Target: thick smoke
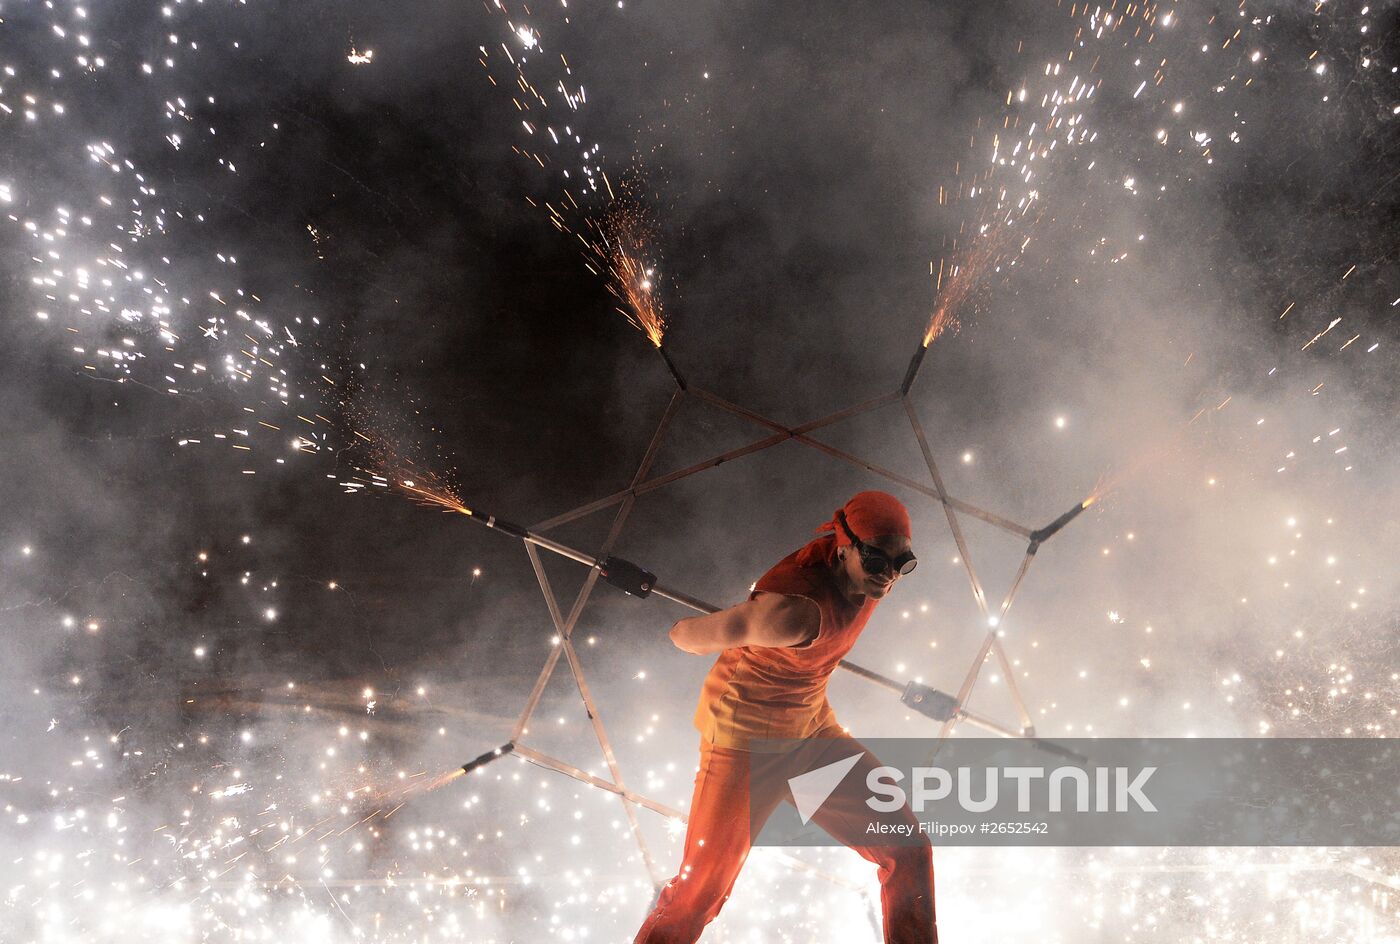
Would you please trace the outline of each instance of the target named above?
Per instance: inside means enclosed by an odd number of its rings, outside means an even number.
[[[1100,42],[1052,2],[798,7],[667,3],[525,8],[189,5],[133,11],[22,4],[0,10],[0,247],[6,313],[0,350],[0,618],[5,923],[21,940],[284,935],[308,939],[626,940],[650,901],[650,878],[616,797],[512,759],[428,792],[422,784],[507,740],[556,635],[526,554],[510,539],[391,495],[344,495],[354,437],[303,452],[287,440],[325,427],[259,429],[276,397],[219,371],[171,380],[149,365],[198,356],[201,324],[241,304],[299,336],[276,362],[301,403],[353,417],[454,478],[465,503],[529,525],[627,486],[672,392],[664,365],[543,207],[558,204],[572,228],[607,203],[578,169],[589,161],[635,183],[655,221],[657,282],[672,324],[665,344],[689,382],[783,424],[799,424],[894,389],[936,303],[934,270],[982,204],[945,198],[984,168],[1012,94],[1068,55],[1103,84],[1082,110],[1095,142],[1044,158],[1036,213],[1017,223],[1011,255],[931,347],[911,398],[952,495],[1034,528],[1103,488],[1103,497],[1039,552],[1001,629],[1034,723],[1046,736],[1384,736],[1394,729],[1397,531],[1393,95],[1396,5],[1215,5],[1157,11],[1154,42],[1126,27]],[[941,926],[957,939],[1317,938],[1379,940],[1395,934],[1393,906],[1371,896],[1396,863],[1361,851],[938,852]],[[688,594],[726,605],[858,488],[886,487],[911,504],[921,566],[882,607],[852,657],[879,672],[956,691],[986,630],[937,502],[796,442],[787,442],[639,497],[614,548]],[[664,632],[684,609],[597,589],[573,637],[628,787],[683,810],[696,761],[691,712],[707,663],[671,649]],[[713,934],[719,939],[874,939],[861,898],[757,852]],[[602,777],[611,776],[562,660],[524,740]],[[929,473],[902,409],[894,404],[818,433],[825,441],[920,483]],[[687,398],[652,467],[661,474],[768,435],[761,426]],[[858,736],[933,735],[884,690],[838,675],[832,703]],[[964,515],[970,556],[995,607],[1026,552],[1025,541]],[[972,700],[979,711],[1018,724],[1000,667],[987,664]],[[677,861],[680,832],[644,810],[640,820],[661,878]],[[613,508],[550,532],[590,552],[608,537]],[[546,553],[542,566],[566,614],[585,571]],[[171,293],[175,344],[120,310],[156,306]],[[811,860],[868,885],[865,864],[837,849]],[[521,58],[554,109],[542,118],[509,62]],[[562,116],[552,78],[587,88],[584,107]],[[107,245],[131,265],[75,277]],[[579,132],[557,148],[521,119]],[[94,350],[140,351],[124,374]],[[321,377],[353,378],[353,395],[329,391]]]

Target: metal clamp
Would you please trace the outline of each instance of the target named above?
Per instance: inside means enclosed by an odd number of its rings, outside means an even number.
[[[629,561],[613,556],[607,556],[599,566],[600,574],[606,582],[630,595],[642,598],[649,596],[656,584],[657,579],[656,575]]]
[[[936,721],[945,722],[955,717],[959,711],[959,705],[956,697],[917,682],[909,681],[901,697],[901,703]]]

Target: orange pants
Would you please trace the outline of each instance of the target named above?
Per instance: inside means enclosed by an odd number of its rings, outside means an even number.
[[[764,766],[781,764],[783,755],[754,753],[702,743],[700,768],[697,774],[680,872],[664,886],[657,903],[635,938],[635,944],[692,944],[723,907],[750,850],[751,828],[755,833],[782,801],[791,801],[785,775],[762,776]],[[813,817],[811,821],[879,867],[885,944],[937,944],[931,848],[926,839],[913,846],[866,846],[865,828],[873,816],[863,802],[838,790]],[[880,761],[860,743],[836,727],[818,735],[829,743],[806,769],[849,757],[857,750],[864,755],[847,777],[864,783],[867,772]],[[883,821],[918,822],[908,807]]]

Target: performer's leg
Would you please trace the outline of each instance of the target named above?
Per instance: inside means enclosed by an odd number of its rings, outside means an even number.
[[[934,880],[931,849],[927,836],[919,831],[918,820],[908,806],[892,814],[878,814],[880,821],[911,826],[913,836],[897,840],[904,845],[870,845],[865,829],[875,815],[863,802],[864,791],[837,790],[813,817],[813,821],[830,834],[878,866],[886,944],[937,944],[937,934],[934,898]],[[881,764],[879,759],[858,741],[838,729],[817,736],[833,739],[827,753],[832,762],[849,757],[858,750],[863,756],[847,776],[846,783],[865,783],[868,772]]]
[[[656,905],[635,938],[635,944],[690,944],[697,941],[704,927],[719,913],[750,850],[750,761],[764,762],[763,756],[704,744],[692,799],[681,867],[677,875],[664,886]],[[776,788],[770,795],[753,800],[753,813],[765,819],[783,798]],[[780,778],[777,787],[785,786]]]

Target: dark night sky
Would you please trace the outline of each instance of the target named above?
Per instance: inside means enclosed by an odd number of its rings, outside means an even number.
[[[211,46],[183,78],[189,96],[216,95],[192,126],[217,123],[220,135],[172,152],[161,112],[118,83],[80,82],[82,139],[119,138],[169,202],[205,211],[204,242],[174,240],[162,247],[185,272],[211,271],[210,249],[239,257],[242,281],[273,310],[319,314],[333,325],[318,342],[334,357],[370,361],[379,411],[400,414],[399,431],[449,453],[470,503],[530,522],[617,488],[630,473],[667,395],[667,376],[575,252],[522,198],[550,196],[556,180],[511,152],[515,107],[484,79],[471,53],[499,23],[467,5],[344,8],[314,3],[288,10],[208,11],[186,28]],[[719,12],[643,5],[625,15],[586,10],[564,36],[592,95],[586,122],[616,170],[638,154],[660,225],[672,351],[694,381],[784,420],[799,421],[889,388],[913,348],[931,299],[927,265],[958,220],[935,200],[978,115],[993,111],[1016,73],[1015,41],[1061,48],[1068,30],[1035,4],[951,5],[891,4],[852,20],[844,4],[806,5],[798,18],[750,5]],[[1138,396],[1165,426],[1192,412],[1196,399],[1258,378],[1254,367],[1280,337],[1270,309],[1304,291],[1325,308],[1325,276],[1359,260],[1377,300],[1394,277],[1393,249],[1374,233],[1393,218],[1392,137],[1378,130],[1369,88],[1354,86],[1301,122],[1277,114],[1294,102],[1277,88],[1312,78],[1286,61],[1306,31],[1288,23],[1270,95],[1245,98],[1258,131],[1222,166],[1195,169],[1176,200],[1130,216],[1164,246],[1144,271],[1068,270],[1057,251],[1090,231],[1124,225],[1088,180],[1061,189],[1041,262],[1007,285],[932,356],[919,390],[923,408],[961,444],[977,444],[1000,464],[994,481],[967,482],[981,500],[1032,521],[1054,514],[1133,448],[1095,407]],[[120,570],[183,610],[179,618],[301,660],[415,666],[427,651],[479,635],[471,613],[510,598],[524,572],[500,539],[395,501],[347,501],[310,473],[242,481],[226,461],[181,456],[172,437],[228,422],[229,399],[216,388],[179,402],[150,390],[87,382],[35,324],[12,318],[6,328],[7,457],[4,478],[14,535],[37,535],[67,563],[28,589],[47,596]],[[236,571],[237,535],[256,530],[259,567],[357,588],[358,609],[295,603],[297,628],[273,631],[217,610],[184,565],[196,548],[225,548]],[[721,570],[751,572],[842,497],[813,458],[748,486],[802,496],[775,533],[724,535]],[[1080,455],[1041,457],[1019,428],[1049,402],[1100,426]],[[1180,352],[1226,344],[1213,374],[1167,381],[1139,376],[1158,346]],[[712,537],[725,503],[682,493],[667,513]],[[98,25],[114,55],[141,53],[151,26],[125,17]],[[82,165],[58,153],[27,199],[58,201]],[[5,145],[15,161],[52,138],[43,126]],[[733,421],[693,418],[701,435],[735,435]],[[1386,331],[1389,312],[1353,302],[1358,319]],[[1389,398],[1394,381],[1380,375],[1356,396]],[[371,66],[347,66],[349,45],[375,49]],[[24,304],[20,268],[7,268],[12,307]],[[484,562],[494,577],[469,588],[462,572]],[[349,624],[373,645],[334,646]],[[1126,145],[1112,153],[1124,166],[1138,159]],[[687,441],[690,456],[718,450]]]
[[[210,250],[238,256],[242,282],[274,311],[319,314],[333,325],[318,342],[334,358],[369,361],[378,411],[400,414],[402,434],[450,454],[469,502],[530,522],[616,488],[628,477],[667,395],[667,376],[570,244],[523,200],[553,193],[556,179],[511,152],[515,107],[483,78],[472,52],[499,23],[471,5],[342,8],[314,3],[291,10],[207,11],[185,28],[211,46],[181,78],[191,99],[214,94],[176,153],[152,91],[95,81],[76,83],[71,140],[119,138],[168,201],[207,213],[202,241],[172,240],[161,248],[183,272],[214,272]],[[659,222],[672,351],[694,381],[784,420],[799,421],[889,388],[913,348],[931,299],[927,265],[958,220],[935,200],[974,123],[1014,81],[1016,40],[1059,49],[1068,30],[1036,4],[951,5],[889,4],[853,20],[844,4],[806,5],[796,18],[752,5],[717,11],[643,4],[625,15],[589,10],[564,35],[597,104],[585,117],[615,171],[637,154]],[[1051,516],[1135,448],[1113,412],[1136,400],[1158,432],[1194,412],[1196,401],[1258,379],[1257,364],[1291,334],[1273,324],[1273,308],[1298,294],[1320,312],[1337,268],[1359,261],[1367,278],[1353,320],[1387,332],[1390,313],[1370,303],[1393,294],[1394,250],[1379,234],[1394,217],[1393,136],[1379,129],[1370,87],[1341,85],[1341,103],[1290,121],[1288,86],[1315,78],[1288,58],[1309,41],[1304,28],[1285,23],[1269,94],[1244,97],[1254,131],[1228,160],[1185,177],[1165,158],[1155,170],[1183,193],[1145,211],[1095,203],[1103,190],[1080,178],[1056,193],[1043,253],[932,355],[918,394],[933,423],[998,464],[993,478],[966,482],[978,499],[1032,521]],[[32,595],[89,594],[92,581],[116,571],[155,585],[163,607],[127,617],[156,632],[173,604],[182,622],[232,634],[239,646],[360,671],[379,660],[400,670],[482,633],[471,614],[511,599],[528,574],[500,539],[398,502],[345,500],[313,473],[243,481],[225,461],[181,455],[173,437],[228,423],[231,400],[217,388],[180,401],[132,386],[87,382],[45,328],[20,318],[6,320],[6,500],[11,541],[40,539],[65,565],[23,582]],[[745,491],[779,488],[796,502],[757,536],[720,528],[725,501],[682,492],[662,518],[718,544],[719,571],[748,573],[801,536],[843,493],[813,458],[786,471],[766,470]],[[201,548],[316,581],[332,575],[356,592],[357,608],[288,601],[298,625],[273,631],[217,608],[185,563]],[[1149,231],[1160,248],[1141,269],[1068,268],[1059,248],[1122,225]],[[1049,402],[1098,426],[1076,454],[1045,457],[1020,429]],[[113,56],[143,54],[154,25],[99,10],[97,26]],[[26,193],[31,206],[59,200],[85,166],[59,149]],[[1168,379],[1160,356],[1220,345],[1215,362],[1197,376]],[[6,140],[13,165],[54,140],[45,124]],[[1372,371],[1353,395],[1375,404],[1394,396],[1393,375]],[[6,267],[12,309],[25,306],[22,265]],[[734,436],[732,421],[696,418],[693,433]],[[351,68],[344,54],[351,44],[376,50],[371,66]],[[461,574],[481,562],[494,576],[470,588]],[[1121,164],[1150,167],[1127,146],[1107,152]],[[236,547],[238,534],[258,532],[257,553]],[[334,645],[349,626],[371,645]],[[1100,105],[1109,122],[1126,105],[1121,95]],[[37,63],[51,53],[38,38],[26,53]],[[689,440],[690,456],[714,450]],[[207,121],[220,135],[197,139]]]

